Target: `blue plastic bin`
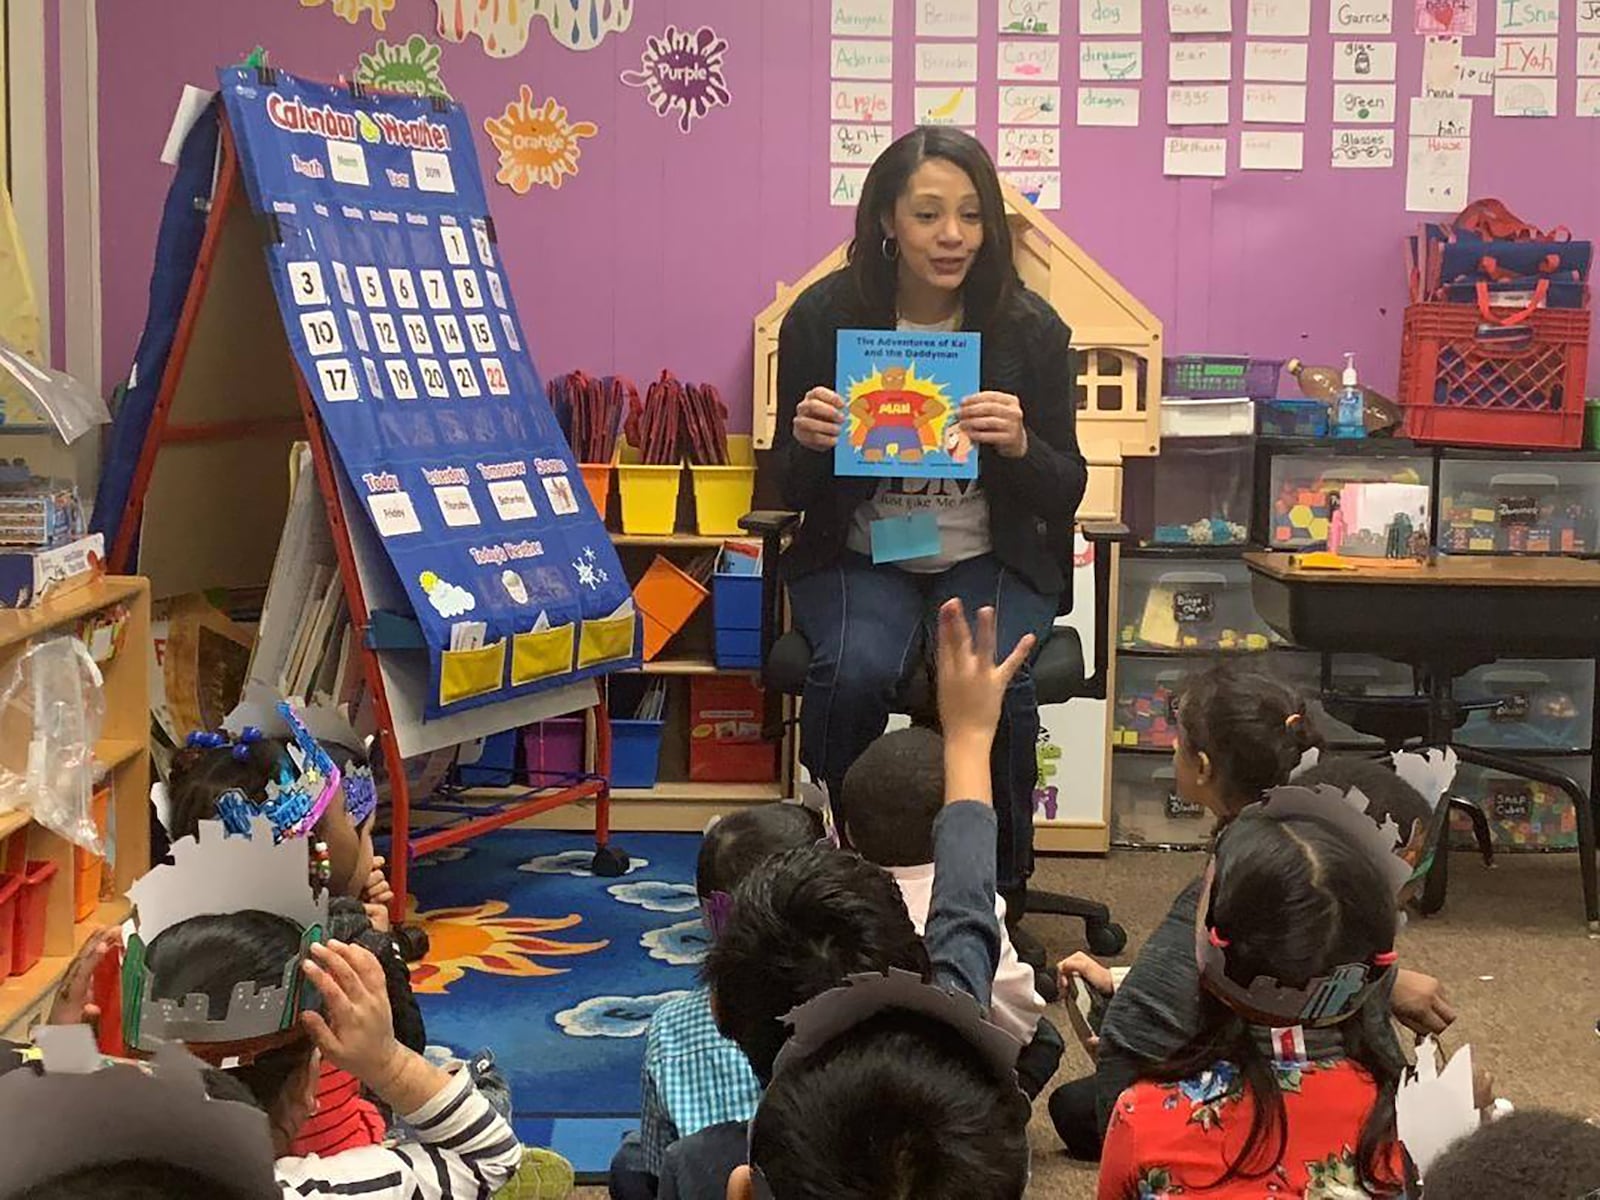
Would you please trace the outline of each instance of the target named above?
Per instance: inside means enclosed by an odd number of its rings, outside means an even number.
[[[759,668],[761,663],[762,595],[762,576],[719,572],[713,578],[714,655],[717,665],[723,669]]]
[[[653,788],[657,782],[664,720],[619,719],[613,718],[610,723],[612,738],[612,758],[611,787],[616,788]]]

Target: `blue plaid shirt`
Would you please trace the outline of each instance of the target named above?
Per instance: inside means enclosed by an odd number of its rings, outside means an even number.
[[[753,1117],[762,1092],[740,1047],[720,1034],[711,1011],[708,990],[703,987],[663,1004],[654,1014],[648,1028],[642,1074],[642,1106],[640,1134],[646,1172],[657,1176],[661,1174],[664,1154],[671,1143],[707,1127],[729,1121],[748,1121]]]

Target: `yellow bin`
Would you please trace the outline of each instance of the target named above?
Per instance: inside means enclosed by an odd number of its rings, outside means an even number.
[[[674,532],[682,473],[682,464],[660,465],[646,465],[639,462],[639,450],[626,443],[620,448],[619,461],[616,470],[621,498],[622,530],[628,534],[664,535]]]
[[[698,534],[704,535],[736,535],[742,532],[738,522],[751,508],[755,473],[752,442],[750,435],[728,435],[729,466],[691,465]]]

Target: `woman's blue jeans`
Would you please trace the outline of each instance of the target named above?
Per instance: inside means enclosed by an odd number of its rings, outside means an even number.
[[[847,551],[832,565],[791,581],[788,586],[793,621],[813,650],[800,713],[800,760],[837,798],[846,771],[865,748],[884,731],[900,683],[924,667],[940,606],[951,597],[961,598],[970,621],[984,605],[996,608],[999,654],[1006,654],[1026,632],[1044,638],[1057,612],[1057,597],[1039,593],[989,555],[972,558],[933,575],[908,572]],[[1036,743],[1040,724],[1031,669],[1026,664],[1007,689],[991,762],[998,830],[997,881],[1001,894],[1016,894],[1032,871],[1033,792],[1037,781]]]

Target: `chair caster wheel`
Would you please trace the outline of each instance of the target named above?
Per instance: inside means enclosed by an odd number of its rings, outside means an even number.
[[[1091,952],[1096,955],[1106,957],[1116,956],[1122,952],[1127,943],[1127,933],[1123,927],[1113,922],[1086,924],[1086,941]]]
[[[613,845],[607,845],[596,848],[592,861],[591,869],[595,876],[613,878],[622,876],[627,872],[630,862],[627,852]]]

